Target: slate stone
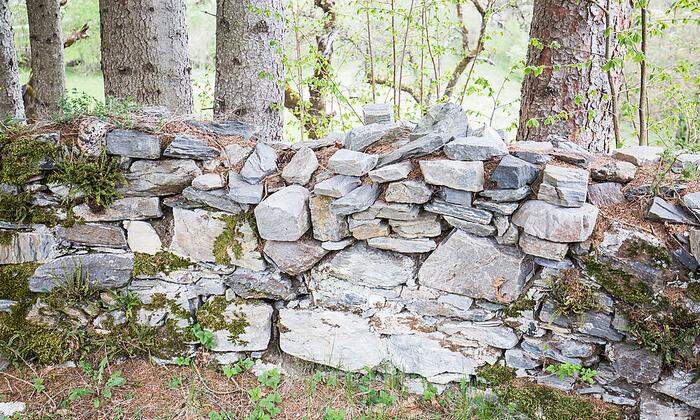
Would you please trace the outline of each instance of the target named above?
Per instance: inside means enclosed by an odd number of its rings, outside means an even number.
[[[442,216],[448,224],[453,227],[461,230],[467,233],[477,236],[493,236],[496,231],[496,229],[493,225],[471,222],[450,216]]]
[[[516,348],[512,348],[505,351],[505,362],[506,366],[516,369],[533,369],[541,366],[542,362],[537,358],[533,358],[527,353],[520,349]]]
[[[331,132],[322,138],[318,139],[313,139],[299,142],[291,143],[291,150],[299,150],[303,148],[309,148],[313,150],[318,150],[326,147],[338,145],[342,144],[346,135],[345,133],[337,132]]]
[[[398,163],[389,165],[369,171],[369,176],[372,181],[376,183],[385,183],[405,179],[413,169],[413,164],[409,161],[405,161]]]
[[[512,222],[523,229],[528,234],[554,242],[566,243],[575,242],[582,242],[588,239],[593,232],[599,211],[597,207],[586,203],[581,208],[566,208],[557,206],[538,200],[531,200],[524,203],[512,217]]]
[[[437,215],[426,213],[413,220],[405,221],[389,220],[389,224],[394,232],[400,236],[406,238],[412,238],[435,237],[441,235],[441,225],[437,218]]]
[[[224,283],[239,297],[243,299],[265,299],[289,301],[296,298],[301,294],[306,292],[305,287],[295,280],[277,270],[270,270],[256,271],[244,268],[237,268],[235,272],[223,277]]]
[[[333,154],[329,159],[327,168],[337,174],[352,176],[362,176],[366,174],[377,165],[378,157],[379,156],[367,154],[346,149],[340,149]]]
[[[225,166],[228,168],[234,167],[245,161],[249,157],[254,148],[234,143],[224,146],[224,156],[226,157]]]
[[[232,352],[255,351],[262,351],[267,349],[271,337],[273,308],[269,304],[258,301],[234,301],[228,303],[223,312],[223,321],[228,323],[241,319],[248,321],[239,336],[232,337],[231,332],[227,330],[216,330],[212,331],[214,338],[214,344],[210,351],[217,352]]]
[[[102,291],[115,289],[126,285],[131,278],[134,265],[134,254],[116,254],[96,253],[92,254],[73,255],[56,258],[40,266],[29,279],[29,289],[33,292],[49,292],[58,287],[64,285],[67,280],[71,279],[75,276],[80,275],[84,281],[88,282],[94,290]]]
[[[508,149],[505,143],[498,137],[483,137],[470,136],[466,137],[459,137],[448,143],[444,147],[444,151],[447,157],[451,159],[469,161],[483,161],[508,154]]]
[[[157,161],[140,160],[133,163],[125,175],[127,185],[118,190],[126,196],[136,196],[140,197],[173,195],[181,193],[185,188],[189,186],[196,177],[202,174],[201,169],[191,160],[175,159],[165,159]]]
[[[517,202],[529,198],[532,193],[532,189],[528,186],[524,186],[516,189],[501,189],[485,190],[479,193],[480,196],[485,197],[489,199],[494,202]]]
[[[637,170],[635,165],[628,162],[617,160],[604,160],[606,161],[595,162],[590,166],[591,176],[593,180],[607,182],[626,183],[634,179]]]
[[[381,104],[368,104],[363,107],[364,124],[367,125],[378,123],[389,123],[394,121],[394,115],[393,108],[392,104],[387,103]]]
[[[433,191],[423,182],[415,180],[407,180],[405,181],[401,181],[389,183],[386,188],[384,197],[387,202],[407,203],[416,204],[423,204],[430,200]]]
[[[670,203],[659,197],[654,197],[654,198],[647,212],[646,218],[650,220],[679,224],[700,225],[700,223],[691,216],[681,207]]]
[[[290,161],[284,168],[281,175],[286,182],[290,184],[295,184],[304,185],[308,183],[319,165],[316,155],[310,147],[300,148]]]
[[[252,154],[249,156],[241,170],[240,174],[246,182],[253,184],[259,183],[268,176],[277,171],[277,152],[270,146],[260,142],[256,146]]]
[[[660,155],[663,153],[664,147],[646,146],[632,146],[616,150],[613,154],[613,158],[626,162],[632,163],[637,166],[642,166],[648,164],[654,164],[660,162]]]
[[[191,159],[198,160],[207,160],[215,158],[219,156],[219,150],[210,146],[206,140],[197,138],[189,135],[177,135],[162,154],[167,157]]]
[[[511,155],[506,155],[500,162],[490,176],[490,180],[496,183],[499,189],[517,189],[532,183],[538,177],[540,170],[537,166]]]
[[[438,330],[454,337],[464,338],[475,341],[481,345],[491,346],[500,349],[510,349],[515,347],[520,340],[518,336],[513,329],[504,325],[499,322],[490,321],[486,322],[460,322],[448,321],[438,326]]]
[[[4,299],[0,299],[0,314],[4,313],[8,314],[12,312],[13,308],[18,304],[18,302],[11,300]]]
[[[484,184],[484,171],[483,162],[466,162],[447,160],[423,160],[418,163],[426,183],[434,185],[443,186],[465,191],[477,192],[483,190]]]
[[[390,232],[389,226],[386,221],[379,219],[361,220],[349,219],[348,224],[354,238],[360,240],[365,240],[377,237],[389,236]]]
[[[657,420],[661,419],[688,420],[695,418],[700,415],[697,411],[685,404],[671,399],[663,395],[650,390],[643,390],[641,394],[639,406],[639,420]]]
[[[700,192],[696,192],[694,193],[689,193],[683,196],[683,202],[689,211],[693,213],[696,218],[700,218]]]
[[[645,349],[637,346],[624,343],[618,343],[607,346],[607,356],[611,361],[617,373],[632,383],[641,383],[646,384],[655,383],[659,379],[662,369],[662,358],[660,354],[656,353],[652,353]]]
[[[519,296],[534,267],[531,259],[516,248],[497,245],[494,240],[470,235],[460,230],[455,230],[426,260],[420,268],[418,278],[421,285],[448,292],[500,303],[509,303]]]
[[[622,191],[621,184],[613,182],[608,182],[604,183],[593,183],[588,186],[588,199],[590,203],[598,207],[602,207],[625,203],[626,200]]]
[[[309,239],[290,242],[266,241],[263,251],[277,266],[283,272],[290,275],[298,275],[310,269],[329,252],[322,248],[320,242]]]
[[[347,215],[363,211],[369,208],[375,201],[380,196],[381,190],[377,184],[365,184],[353,190],[341,198],[334,200],[331,204],[331,210],[338,215]]]
[[[286,241],[296,241],[310,228],[309,207],[308,209],[309,194],[308,190],[300,186],[293,185],[281,189],[263,200],[254,210],[258,231],[261,237],[267,240]]]
[[[314,194],[338,198],[342,197],[359,187],[362,183],[359,177],[341,175],[337,175],[317,183],[314,187]]]
[[[496,236],[496,242],[500,245],[514,245],[518,243],[519,237],[519,231],[517,227],[512,223],[510,223],[506,231],[502,234]]]
[[[346,248],[354,243],[354,241],[351,237],[350,239],[346,239],[339,241],[329,241],[323,242],[321,246],[325,249],[329,251],[338,251]]]
[[[450,137],[465,137],[470,129],[466,112],[457,104],[446,102],[448,103],[438,104],[430,108],[426,114],[420,121],[412,133],[412,137],[416,138],[434,133],[438,133],[446,135]]]
[[[320,241],[329,242],[339,241],[351,235],[350,234],[347,221],[345,217],[336,214],[331,211],[331,203],[334,198],[322,196],[311,196],[309,200],[309,206],[314,238]]]
[[[190,200],[191,202],[210,207],[223,211],[234,213],[241,211],[241,207],[237,201],[233,200],[224,188],[210,191],[204,191],[198,190],[192,187],[188,187],[183,190],[182,195],[185,199]]]
[[[162,242],[157,232],[150,223],[142,221],[123,221],[124,227],[127,231],[127,241],[130,251],[136,253],[140,253],[154,255],[162,250]]]
[[[187,124],[200,130],[221,136],[234,137],[241,137],[245,140],[248,140],[251,136],[259,131],[257,127],[240,121],[231,120],[227,121],[221,121],[217,122],[213,121],[188,121]]]
[[[197,176],[192,182],[192,187],[199,190],[204,191],[209,191],[225,187],[226,183],[221,174],[217,173],[208,173]]]
[[[551,160],[551,156],[550,155],[554,150],[552,143],[543,141],[519,141],[514,144],[514,146],[511,153],[516,157],[536,165],[540,165],[545,164]]]
[[[375,248],[402,253],[425,253],[432,252],[437,247],[434,241],[426,238],[422,238],[410,239],[398,237],[377,237],[368,239],[367,242],[368,246]]]
[[[405,128],[402,123],[385,122],[387,123],[376,123],[355,127],[349,131],[344,141],[344,147],[349,150],[354,151],[363,151],[369,147],[377,143],[390,141],[398,137]]]
[[[395,150],[381,156],[376,167],[382,167],[400,161],[425,156],[430,154],[439,150],[448,142],[452,139],[452,136],[445,134],[438,134],[432,133],[423,136],[402,146]]]
[[[589,175],[588,171],[580,169],[562,167],[549,164],[545,167],[542,182],[539,188],[538,199],[557,205],[564,207],[581,207],[586,201]]]
[[[93,212],[86,203],[74,207],[73,211],[75,216],[87,222],[101,222],[131,220],[142,220],[162,217],[163,215],[160,205],[160,200],[156,197],[128,197],[116,200],[108,207],[100,212]]]
[[[108,154],[143,159],[157,159],[161,157],[161,143],[159,137],[133,130],[124,130],[118,129],[107,133],[106,138],[106,148]]]
[[[442,187],[438,189],[436,196],[439,200],[452,204],[456,204],[468,207],[472,207],[472,192],[464,191],[451,188],[447,187]]]
[[[529,255],[540,257],[550,260],[561,261],[565,258],[568,251],[568,244],[553,242],[541,239],[526,233],[523,233],[519,238],[519,245],[523,252]]]
[[[476,200],[473,205],[479,209],[488,211],[494,214],[505,215],[510,215],[514,213],[517,209],[519,205],[518,203],[503,203],[488,201],[480,200]]]
[[[230,170],[229,175],[228,196],[233,202],[244,204],[258,204],[262,199],[264,192],[264,186],[261,184],[251,184],[244,180],[242,176]]]
[[[84,224],[75,224],[69,227],[60,226],[56,228],[56,238],[70,243],[76,245],[113,248],[127,248],[127,242],[122,229],[118,226],[94,224]]]
[[[14,232],[10,231],[10,238],[9,243],[4,244],[0,244],[0,264],[16,264],[40,262],[48,261],[52,256],[56,247],[56,242],[50,231],[46,228],[40,228],[34,231],[22,232]],[[7,230],[1,233],[7,234]]]
[[[443,202],[436,200],[434,200],[424,206],[425,211],[438,214],[445,216],[450,216],[473,223],[488,224],[491,222],[493,215],[489,212],[484,210]]]
[[[577,331],[581,333],[590,335],[596,337],[602,338],[609,341],[619,341],[625,337],[611,327],[612,320],[612,316],[607,314],[596,312],[588,312],[578,327]]]
[[[695,379],[696,377],[693,371],[684,371],[680,369],[674,369],[671,375],[665,376],[657,383],[651,386],[656,391],[662,393],[685,403],[692,407],[700,409],[700,384]]]
[[[376,212],[374,217],[388,219],[405,221],[414,220],[419,216],[420,210],[420,206],[412,204],[398,203],[387,203],[378,199],[370,208],[370,211]]]

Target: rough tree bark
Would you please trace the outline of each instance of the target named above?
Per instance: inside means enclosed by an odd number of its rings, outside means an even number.
[[[24,110],[19,79],[18,61],[15,48],[11,23],[11,17],[8,2],[4,0],[0,2],[0,121],[7,119],[24,119]]]
[[[612,79],[602,68],[605,62],[606,42],[606,10],[596,3],[576,0],[535,0],[530,33],[530,38],[540,42],[531,42],[527,56],[527,66],[541,67],[541,75],[534,71],[525,76],[521,96],[522,100],[517,140],[545,141],[564,140],[572,141],[592,151],[604,151],[607,144],[615,139],[612,115],[610,79],[618,85],[620,80],[619,69],[615,70]],[[617,30],[629,26],[630,6],[628,1],[622,0],[611,5],[610,15],[612,27]]]
[[[165,106],[175,113],[190,113],[192,109],[191,69],[188,56],[188,39],[185,6],[185,0],[100,0],[102,59],[102,69],[104,74],[105,94],[123,99],[130,98],[141,104]]]
[[[216,69],[214,115],[216,119],[235,119],[254,124],[258,129],[258,138],[265,142],[274,142],[282,140],[282,113],[285,97],[285,88],[282,58],[282,45],[285,25],[282,0],[217,0],[216,53]]]
[[[49,119],[59,111],[59,102],[65,91],[65,75],[61,21],[60,0],[26,0],[31,50],[32,93],[29,97],[31,104],[26,106],[27,119],[34,120]]]

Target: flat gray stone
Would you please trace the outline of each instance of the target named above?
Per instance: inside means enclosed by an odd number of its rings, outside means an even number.
[[[398,237],[378,237],[368,239],[367,242],[368,246],[379,249],[403,253],[426,253],[431,252],[436,249],[437,246],[434,241],[426,238],[422,238],[410,239]]]
[[[0,299],[0,314],[5,313],[11,313],[13,309],[18,303],[18,302],[10,300],[4,299]]]
[[[393,151],[381,156],[376,167],[382,167],[400,161],[425,156],[439,150],[448,142],[453,138],[448,134],[438,134],[432,133],[423,136],[400,147]]]
[[[143,221],[124,221],[123,224],[127,232],[127,241],[130,251],[136,253],[142,253],[152,255],[154,255],[162,250],[162,242],[157,232],[150,223]]]
[[[471,222],[450,216],[442,216],[448,224],[453,227],[461,230],[467,233],[477,236],[492,236],[496,233],[496,229],[493,225]]]
[[[483,161],[508,154],[508,149],[505,143],[498,137],[484,137],[468,136],[466,137],[459,137],[444,146],[444,151],[447,157],[451,159],[469,161]]]
[[[592,179],[598,181],[609,182],[626,183],[635,178],[637,168],[633,163],[617,160],[606,160],[599,162],[595,162],[589,167]]]
[[[675,369],[671,375],[663,377],[660,381],[652,386],[654,390],[683,402],[695,408],[700,409],[700,384],[695,379],[696,377],[693,371],[684,371],[680,369]]]
[[[307,147],[305,147],[298,150],[297,152],[290,161],[284,168],[281,175],[286,182],[292,184],[306,185],[310,181],[311,177],[318,167],[319,165],[316,155],[312,149]]]
[[[329,241],[334,242],[350,236],[350,233],[346,217],[335,214],[331,210],[331,204],[334,198],[323,196],[311,196],[309,200],[309,206],[313,231],[313,235],[315,239],[326,242]]]
[[[361,152],[354,151],[347,149],[340,149],[333,154],[329,160],[327,165],[328,169],[337,174],[352,176],[362,176],[366,174],[377,165],[378,156],[366,154]]]
[[[459,190],[447,187],[442,187],[437,191],[436,197],[440,200],[448,203],[461,205],[467,207],[471,207],[472,203],[473,193],[471,192]]]
[[[524,232],[519,239],[519,245],[522,251],[526,254],[555,261],[561,261],[565,258],[568,251],[568,244],[552,242],[535,237]]]
[[[193,160],[174,159],[165,159],[157,161],[140,160],[133,163],[125,175],[127,185],[119,189],[126,196],[138,196],[140,197],[173,195],[181,193],[185,188],[189,186],[196,177],[202,174],[200,169]]]
[[[360,212],[366,210],[374,203],[381,193],[381,190],[378,184],[365,184],[353,190],[341,198],[334,200],[331,204],[331,210],[338,215],[347,215]]]
[[[95,254],[88,254],[65,256],[49,261],[38,268],[29,280],[29,289],[33,292],[51,292],[54,288],[64,285],[66,281],[74,276],[79,275],[96,290],[110,290],[125,286],[131,278],[134,265],[134,254],[115,254],[97,253]]]
[[[163,215],[160,205],[160,200],[156,197],[128,197],[115,200],[109,207],[98,213],[91,210],[87,204],[83,204],[76,206],[73,210],[76,217],[88,222],[101,222],[131,220],[142,220],[162,217]]]
[[[551,160],[550,154],[555,151],[554,150],[552,143],[547,141],[516,141],[512,150],[512,154],[517,157],[530,163],[538,165],[545,164]]]
[[[513,348],[519,343],[520,339],[513,329],[496,321],[478,322],[458,322],[450,321],[439,325],[438,330],[451,336],[473,340],[482,345],[486,345],[501,349],[509,349]]]
[[[342,175],[337,175],[317,183],[314,187],[314,194],[338,198],[342,197],[354,190],[363,184],[359,177]]]
[[[499,303],[510,303],[519,296],[526,281],[531,274],[534,267],[531,259],[516,248],[499,245],[492,239],[470,235],[460,230],[455,230],[426,260],[420,268],[418,275],[419,283],[424,286],[449,292]]]
[[[243,162],[249,157],[254,148],[234,143],[224,146],[224,154],[226,158],[225,165],[228,168],[234,167]]]
[[[690,193],[683,196],[683,203],[696,217],[700,217],[700,192],[696,192],[694,193]]]
[[[664,147],[646,146],[632,146],[616,150],[613,154],[613,158],[639,166],[657,163],[660,161],[660,157],[664,150]]]
[[[564,207],[581,207],[586,201],[588,185],[589,172],[584,170],[557,166],[549,164],[545,167],[542,182],[539,188],[538,199],[557,205]]]
[[[395,233],[402,237],[411,239],[416,238],[426,238],[439,236],[442,232],[440,223],[436,215],[427,213],[408,221],[389,220],[389,224]]]
[[[532,193],[531,187],[527,186],[523,186],[516,189],[503,189],[485,190],[479,193],[480,196],[485,197],[495,202],[517,202],[529,198]]]
[[[224,322],[232,322],[243,318],[247,323],[240,335],[236,337],[232,337],[230,331],[226,330],[218,330],[212,331],[214,338],[214,344],[211,350],[215,352],[227,352],[262,351],[267,349],[271,336],[273,307],[266,303],[258,301],[230,301],[222,314]]]
[[[440,186],[444,186],[458,190],[476,192],[483,190],[484,184],[484,171],[483,162],[467,162],[447,160],[423,160],[418,163],[426,183]]]
[[[143,159],[157,159],[161,157],[161,143],[159,137],[133,130],[122,130],[118,129],[107,133],[106,140],[106,148],[108,154]]]
[[[252,184],[260,183],[263,179],[277,171],[277,152],[270,146],[263,143],[258,143],[253,152],[246,161],[240,173],[243,179]]]
[[[662,419],[689,420],[696,418],[699,413],[691,407],[685,404],[672,399],[650,390],[644,390],[641,394],[639,406],[639,420],[657,420]]]
[[[11,237],[8,244],[0,244],[0,264],[17,264],[48,261],[53,255],[56,247],[56,242],[50,231],[46,228],[41,228],[34,231],[22,232],[11,232]]]
[[[414,220],[419,216],[420,210],[420,206],[414,204],[396,203],[389,203],[379,200],[378,200],[370,207],[369,211],[375,212],[375,217],[379,218],[405,221]]]
[[[339,241],[329,241],[323,242],[321,246],[325,249],[329,251],[338,251],[346,248],[353,244],[354,240],[351,238],[346,239]]]
[[[654,198],[647,212],[646,218],[652,220],[678,224],[700,225],[700,223],[691,216],[681,207],[670,203],[659,197],[654,197]]]
[[[499,164],[490,176],[490,180],[496,182],[498,189],[518,189],[531,183],[539,176],[540,170],[537,166],[511,155],[507,155],[501,160]]]
[[[538,200],[531,200],[524,203],[512,217],[512,222],[523,229],[528,234],[554,242],[566,243],[575,242],[582,242],[588,239],[593,232],[599,211],[597,207],[586,203],[581,208],[566,208],[557,206]]]
[[[267,240],[286,241],[296,241],[311,227],[308,204],[310,194],[308,190],[301,186],[293,185],[281,189],[263,200],[254,210],[258,231],[261,237]]]
[[[622,189],[621,184],[614,182],[608,182],[604,183],[593,183],[588,186],[588,199],[590,203],[598,207],[602,207],[614,205],[626,202]]]
[[[310,269],[329,252],[322,248],[320,242],[310,239],[291,242],[266,241],[263,251],[277,266],[283,272],[290,275],[298,275]]]
[[[512,214],[518,209],[519,203],[501,203],[497,202],[480,200],[476,200],[473,205],[479,209],[488,211],[494,214],[503,215],[508,216]]]
[[[509,349],[505,351],[505,362],[506,366],[516,369],[533,369],[540,366],[542,363],[537,357],[533,358],[527,353],[520,349],[516,348]]]
[[[240,175],[230,170],[229,175],[228,197],[234,202],[244,204],[258,204],[262,199],[264,192],[264,188],[262,184],[253,184],[249,183]]]
[[[377,143],[391,141],[398,137],[406,129],[402,123],[387,122],[385,123],[374,123],[362,126],[355,127],[349,131],[344,141],[344,148],[354,151],[363,151],[369,147]]]
[[[123,231],[120,227],[111,225],[89,224],[75,224],[69,227],[60,226],[56,228],[56,238],[70,243],[76,245],[113,248],[127,248],[127,242]]]
[[[387,202],[391,202],[415,204],[423,204],[430,200],[433,191],[423,182],[415,180],[407,180],[405,181],[392,182],[387,185],[384,198]]]
[[[654,354],[643,348],[637,346],[624,343],[618,343],[607,346],[607,355],[616,371],[620,375],[630,382],[648,384],[655,383],[660,378],[662,367],[662,358],[660,354]]]
[[[193,121],[187,121],[187,124],[200,130],[217,135],[231,137],[241,137],[245,140],[247,140],[253,135],[259,131],[257,127],[246,123],[234,120],[214,122],[216,121]]]
[[[256,271],[244,268],[239,268],[233,273],[223,277],[224,283],[239,297],[243,299],[265,299],[289,301],[296,298],[301,294],[306,292],[305,288],[298,282],[276,270],[270,270]]]
[[[191,159],[198,160],[207,160],[215,158],[219,156],[219,150],[210,146],[206,140],[197,138],[189,135],[177,135],[162,154],[167,157]]]
[[[210,191],[204,191],[198,190],[192,187],[187,187],[182,192],[182,196],[190,201],[216,209],[232,213],[237,213],[241,211],[241,207],[237,201],[233,200],[225,189],[218,189]]]
[[[401,180],[406,178],[414,168],[410,161],[404,161],[398,163],[384,166],[373,170],[369,172],[369,176],[372,181],[376,183],[383,183]]]
[[[199,190],[204,191],[209,191],[222,188],[226,186],[226,183],[222,175],[218,173],[206,173],[196,177],[192,182],[192,187]]]
[[[350,219],[348,222],[350,230],[354,238],[360,240],[366,240],[372,238],[389,236],[390,232],[390,228],[386,221],[380,219],[360,220]]]
[[[470,207],[466,207],[459,205],[434,200],[424,206],[425,211],[438,214],[445,216],[450,216],[470,222],[484,224],[489,224],[491,221],[493,216],[490,212],[483,210]]]
[[[368,104],[363,107],[363,111],[364,121],[365,125],[368,125],[378,123],[389,123],[394,121],[394,113],[392,104],[386,103],[379,103],[377,104]]]
[[[466,136],[470,128],[466,112],[457,104],[446,102],[447,103],[437,104],[430,108],[415,128],[412,137],[416,138],[434,133],[442,134],[451,138]]]

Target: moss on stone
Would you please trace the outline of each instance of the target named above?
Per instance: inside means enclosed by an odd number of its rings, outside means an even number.
[[[58,224],[58,219],[55,213],[49,209],[33,205],[33,197],[31,193],[27,192],[22,192],[17,194],[0,194],[0,220],[16,223],[26,223],[45,224],[51,226]]]
[[[41,173],[40,164],[55,157],[57,150],[55,145],[50,142],[24,137],[20,137],[3,145],[0,151],[0,183],[8,184],[18,186],[22,186],[35,176]]]
[[[653,298],[653,294],[649,286],[636,277],[621,270],[613,268],[610,264],[601,262],[592,257],[587,259],[586,264],[586,268],[587,274],[596,280],[611,296],[620,301],[630,304],[639,304],[650,303]]]
[[[229,253],[229,249],[237,260],[243,257],[243,250],[241,240],[244,235],[241,231],[241,229],[245,223],[248,223],[253,231],[256,232],[255,221],[253,214],[249,212],[241,212],[241,213],[229,215],[222,215],[218,219],[224,221],[226,225],[223,232],[216,238],[213,248],[213,253],[217,264],[222,264],[227,265],[231,264],[231,259]]]
[[[4,231],[0,231],[0,246],[8,246],[12,244],[15,234],[13,231],[5,230]]]
[[[627,244],[626,251],[626,255],[633,258],[646,257],[650,260],[651,265],[659,269],[668,268],[672,262],[671,258],[666,248],[662,246],[655,246],[643,240],[634,240]]]
[[[529,298],[523,294],[510,304],[503,308],[503,313],[504,317],[519,317],[523,311],[528,310],[533,310],[537,302],[533,299]]]
[[[688,285],[688,286],[685,293],[686,297],[695,302],[700,302],[700,282],[696,282]]]
[[[133,276],[154,276],[161,272],[167,275],[174,271],[187,268],[191,265],[191,261],[166,251],[162,251],[153,255],[141,253],[134,253],[134,263]]]
[[[559,314],[565,316],[579,316],[591,311],[600,310],[601,306],[596,292],[593,286],[582,281],[580,271],[573,269],[562,270],[562,272],[550,281],[550,294]]]
[[[214,331],[228,331],[230,334],[229,341],[239,341],[240,335],[244,333],[246,328],[249,324],[245,317],[240,314],[235,314],[231,321],[227,321],[226,316],[226,310],[230,304],[224,296],[216,296],[200,307],[196,315],[196,319],[203,329]]]
[[[191,316],[190,312],[182,307],[173,299],[167,298],[164,293],[156,293],[151,296],[151,302],[147,304],[142,304],[143,308],[150,311],[155,311],[161,309],[166,309],[170,315],[173,315],[182,320],[189,320]]]
[[[22,329],[26,323],[26,315],[36,299],[36,295],[29,290],[28,280],[34,272],[38,266],[37,264],[27,263],[26,264],[4,265],[0,267],[0,299],[12,300],[16,302],[9,313],[0,313],[0,340],[5,342],[18,330]]]

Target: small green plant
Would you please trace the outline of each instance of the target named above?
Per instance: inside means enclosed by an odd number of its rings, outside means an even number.
[[[281,377],[280,372],[276,369],[271,369],[258,376],[258,380],[261,384],[270,388],[277,389],[280,383]]]
[[[41,166],[42,163],[53,159],[57,153],[56,145],[49,140],[45,140],[40,138],[31,138],[21,137],[6,144],[0,144],[0,184],[8,184],[16,186],[24,186],[28,181],[42,172]]]
[[[87,204],[95,211],[100,211],[109,206],[122,195],[117,190],[126,182],[122,174],[118,160],[103,153],[96,157],[85,155],[75,156],[64,156],[56,165],[55,169],[48,178],[48,182],[68,187],[69,191],[66,200],[72,202],[78,194],[82,194]]]
[[[438,389],[431,383],[424,379],[423,380],[423,398],[425,401],[429,401],[436,397],[438,394]]]
[[[57,224],[58,220],[56,214],[48,208],[40,207],[33,204],[33,195],[29,192],[24,191],[17,194],[8,194],[0,193],[0,220],[16,223],[29,223],[44,224],[52,226]]]
[[[111,399],[115,389],[122,387],[126,384],[126,380],[119,370],[113,371],[105,381],[105,373],[108,362],[106,355],[101,360],[98,366],[94,368],[89,364],[84,361],[79,362],[79,366],[88,377],[91,383],[90,387],[75,388],[70,391],[67,402],[72,403],[86,396],[93,396],[93,408],[99,408],[104,400]]]
[[[55,278],[54,283],[57,285],[46,298],[46,302],[51,306],[55,308],[62,308],[69,304],[87,302],[96,296],[97,292],[92,285],[90,273],[78,262],[72,270],[64,267],[62,275],[54,275]]]
[[[573,377],[578,380],[592,385],[594,382],[594,377],[599,373],[592,369],[586,368],[579,365],[568,362],[547,366],[545,371],[549,373],[554,374],[561,380],[568,377]]]
[[[248,391],[250,398],[256,404],[254,408],[247,418],[249,420],[267,420],[280,414],[281,410],[278,406],[282,401],[281,395],[277,390],[280,384],[281,378],[278,369],[272,369],[258,376],[258,380],[260,385]],[[267,391],[262,388],[264,387],[269,389]]]
[[[685,165],[681,171],[680,176],[682,180],[687,181],[693,181],[697,179],[699,174],[698,167],[696,163],[691,162]]]
[[[176,376],[172,376],[168,383],[169,388],[174,390],[180,388],[182,384],[182,380],[180,377]]]
[[[346,418],[346,414],[345,410],[341,409],[337,409],[329,408],[327,406],[324,413],[323,420],[345,420]]]
[[[248,358],[237,361],[233,366],[227,365],[223,366],[222,370],[225,376],[229,379],[234,377],[247,370],[251,369],[254,364],[253,360]]]
[[[35,391],[35,392],[39,393],[44,392],[46,388],[43,382],[43,379],[39,377],[35,377],[32,382],[33,387]]]
[[[202,328],[201,324],[196,324],[192,326],[192,332],[198,341],[205,349],[210,350],[214,348],[215,342],[214,334],[210,331]]]
[[[178,356],[175,360],[176,365],[181,367],[185,367],[190,366],[191,361],[190,358],[182,356]]]
[[[154,276],[161,272],[167,275],[174,271],[187,268],[191,265],[190,261],[185,258],[180,257],[172,253],[165,251],[160,251],[154,255],[139,253],[135,253],[134,260],[134,265],[133,276]]]
[[[83,92],[73,89],[70,94],[65,96],[60,100],[59,105],[60,112],[55,118],[56,122],[64,123],[69,122],[82,117],[90,116],[94,116],[104,121],[108,120],[118,127],[126,128],[133,126],[133,120],[132,115],[138,112],[142,108],[137,103],[130,99],[124,100],[107,96],[105,103]]]

